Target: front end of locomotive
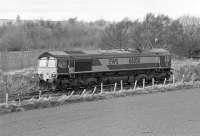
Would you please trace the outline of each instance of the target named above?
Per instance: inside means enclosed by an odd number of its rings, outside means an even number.
[[[55,82],[57,77],[57,59],[53,57],[43,57],[38,59],[37,74],[38,74],[40,83],[49,83],[51,84]]]
[[[40,87],[48,87],[48,89],[57,89],[60,84],[60,80],[58,79],[64,75],[68,75],[68,54],[67,54],[63,51],[48,51],[50,52],[45,52],[41,54],[38,58],[37,73],[38,74]]]

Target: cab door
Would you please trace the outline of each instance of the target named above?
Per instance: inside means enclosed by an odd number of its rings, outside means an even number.
[[[69,72],[68,65],[68,59],[66,58],[59,58],[57,62],[58,72],[59,73],[67,74]]]
[[[165,60],[165,56],[160,56],[160,67],[166,67]]]
[[[160,66],[163,67],[170,67],[171,65],[171,56],[169,55],[165,55],[167,56],[160,56]]]

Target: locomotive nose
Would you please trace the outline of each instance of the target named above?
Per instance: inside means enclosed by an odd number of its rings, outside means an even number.
[[[40,80],[49,81],[47,82],[54,80],[57,76],[57,66],[56,68],[57,59],[52,57],[42,57],[44,58],[40,58],[38,61],[38,68],[37,68]]]
[[[56,78],[57,74],[54,72],[52,73],[44,73],[40,74],[39,78],[40,76],[40,80],[41,79],[45,81],[51,81]]]

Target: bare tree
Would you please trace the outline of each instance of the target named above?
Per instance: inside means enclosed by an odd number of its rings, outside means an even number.
[[[130,23],[131,22],[123,20],[125,21],[118,22],[120,23],[115,23],[111,24],[107,27],[105,29],[103,32],[101,39],[103,44],[103,47],[108,48],[120,48],[120,49],[124,47],[128,44],[129,40],[129,29]]]
[[[184,44],[185,50],[187,53],[187,57],[192,57],[194,52],[197,50],[200,50],[200,43],[199,45],[200,41],[200,19],[199,17],[189,16],[184,16],[180,18],[179,17],[179,22],[182,24],[183,28]]]

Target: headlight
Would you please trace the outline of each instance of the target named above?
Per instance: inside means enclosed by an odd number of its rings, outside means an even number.
[[[54,74],[50,75],[54,78],[56,77],[56,74]]]

